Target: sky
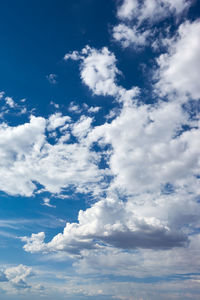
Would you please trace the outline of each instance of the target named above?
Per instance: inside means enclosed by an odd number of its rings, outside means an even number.
[[[198,300],[200,292],[200,144],[200,86],[199,82],[200,58],[200,4],[198,0],[48,0],[20,1],[2,0],[0,6],[0,189],[0,300],[54,300],[167,300],[171,299]]]

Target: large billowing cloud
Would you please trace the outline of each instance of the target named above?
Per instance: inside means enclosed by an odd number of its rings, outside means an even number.
[[[168,41],[168,53],[161,55],[157,60],[159,68],[158,71],[158,78],[159,80],[157,86],[162,94],[166,95],[175,92],[182,96],[189,95],[193,99],[200,99],[199,71],[200,67],[200,45],[199,41],[200,31],[200,21],[198,20],[194,22],[188,21],[184,23],[179,27],[178,32],[176,37]]]
[[[42,232],[22,239],[26,242],[24,249],[31,252],[44,252],[65,251],[71,254],[80,254],[83,249],[97,249],[104,245],[125,249],[145,248],[156,249],[165,249],[187,245],[188,240],[184,230],[185,220],[191,224],[197,224],[196,214],[199,209],[195,198],[199,190],[199,180],[196,175],[200,172],[199,130],[196,123],[191,122],[187,113],[179,102],[160,102],[153,106],[149,105],[125,105],[118,116],[111,122],[89,129],[88,135],[84,134],[85,126],[74,125],[74,129],[90,150],[92,143],[98,143],[103,150],[106,145],[112,146],[107,160],[108,168],[113,179],[107,189],[107,194],[111,197],[97,202],[85,211],[79,211],[78,223],[68,223],[65,228],[63,234],[58,234],[48,243],[43,242],[46,235]],[[195,128],[182,132],[182,127],[191,125]],[[118,200],[119,195],[128,197],[127,201],[123,202]],[[83,135],[79,134],[82,127]],[[90,127],[89,122],[86,128]]]
[[[110,199],[106,199],[98,202],[85,211],[80,211],[78,219],[79,223],[67,223],[63,233],[56,236],[48,243],[44,243],[45,236],[43,232],[37,234],[33,234],[30,238],[21,238],[28,243],[24,247],[24,249],[29,252],[43,252],[66,251],[71,254],[80,254],[81,251],[85,249],[101,249],[102,244],[124,249],[146,248],[161,249],[165,249],[173,247],[178,247],[186,245],[187,237],[182,234],[172,230],[164,223],[154,217],[143,217],[134,212],[134,209],[128,204]]]

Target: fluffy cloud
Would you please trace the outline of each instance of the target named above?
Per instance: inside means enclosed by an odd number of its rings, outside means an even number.
[[[118,9],[117,14],[119,18],[123,20],[127,19],[129,20],[136,19],[140,23],[146,20],[153,23],[164,18],[168,15],[171,14],[178,15],[186,9],[191,5],[191,1],[185,0],[174,0],[176,1],[170,0],[163,1],[161,0],[145,0],[141,5],[140,1],[136,0],[124,0],[122,4]]]
[[[53,114],[49,117],[48,122],[47,129],[50,131],[54,130],[59,127],[62,127],[66,122],[70,122],[71,120],[72,119],[68,116],[62,116],[62,114],[60,113],[56,113],[54,114]]]
[[[117,84],[117,75],[121,73],[116,66],[116,60],[115,55],[111,52],[105,47],[99,50],[87,46],[79,52],[75,51],[70,54],[66,54],[64,58],[66,60],[70,59],[75,60],[81,60],[80,68],[81,78],[84,84],[86,84],[94,94],[99,95],[110,96],[114,96],[122,101],[130,101],[130,97],[131,98],[135,97],[138,93],[138,88],[134,88],[127,90]]]
[[[80,211],[78,218],[79,223],[67,223],[63,233],[56,236],[48,243],[44,243],[45,236],[43,232],[37,234],[33,234],[30,238],[26,237],[21,239],[26,242],[24,249],[29,252],[39,252],[66,251],[71,254],[80,254],[81,250],[100,248],[102,243],[119,248],[129,249],[142,248],[165,249],[173,247],[179,247],[184,246],[187,242],[187,237],[182,234],[169,229],[167,226],[154,217],[143,217],[135,214],[134,210],[131,210],[129,205],[124,204],[123,202],[115,201],[112,199],[106,199],[97,202],[90,208],[85,211]]]
[[[107,163],[113,178],[106,192],[112,197],[97,202],[84,212],[79,211],[78,223],[68,223],[63,232],[54,237],[49,243],[44,243],[45,233],[36,234],[22,239],[27,243],[24,247],[25,251],[36,252],[41,251],[45,252],[60,251],[65,251],[71,254],[80,254],[83,249],[98,249],[103,244],[118,248],[131,249],[140,248],[163,249],[183,246],[187,244],[187,235],[184,231],[185,223],[195,226],[198,224],[197,217],[199,209],[197,203],[196,197],[199,191],[199,180],[196,175],[200,173],[200,158],[199,129],[197,123],[193,124],[179,102],[160,102],[153,106],[147,105],[125,105],[118,116],[113,121],[90,129],[91,119],[85,118],[74,125],[75,134],[89,147],[94,143],[99,143],[100,147],[111,145],[111,151]],[[126,203],[118,200],[118,195],[129,197]],[[187,131],[182,131],[182,126],[195,126]],[[79,134],[81,128],[84,135]]]
[[[27,278],[33,275],[32,268],[24,265],[18,265],[18,266],[6,268],[5,270],[1,272],[0,278],[0,282],[5,282],[9,284],[16,289],[26,289],[30,287],[27,283]]]
[[[91,150],[84,142],[66,143],[70,137],[70,133],[61,130],[61,136],[54,145],[47,142],[46,127],[51,131],[59,126],[62,130],[65,126],[65,122],[70,120],[68,116],[62,116],[59,114],[51,115],[48,121],[41,117],[31,117],[30,122],[22,125],[12,127],[2,123],[0,130],[1,166],[0,174],[1,178],[0,189],[8,194],[17,195],[22,195],[31,196],[36,189],[36,183],[41,184],[48,191],[55,193],[60,193],[65,188],[70,187],[74,187],[83,192],[91,190],[98,193],[105,184],[100,182],[104,179],[103,175],[104,171],[98,169],[98,163],[99,159],[98,154]],[[82,118],[77,124],[72,125],[71,131],[77,136],[81,137],[82,133],[80,127],[84,125],[84,136],[87,132],[87,127],[91,122],[91,118],[83,120]]]
[[[150,31],[148,30],[141,32],[143,31],[139,30],[135,27],[130,27],[124,24],[119,24],[119,25],[114,27],[113,32],[113,37],[116,41],[120,42],[123,48],[129,47],[131,45],[135,48],[137,49],[144,46],[148,44],[148,39],[147,39],[150,34]]]
[[[196,175],[199,171],[199,146],[198,144],[199,128],[186,132],[181,135],[179,133],[183,125],[187,125],[189,121],[189,117],[184,111],[178,103],[168,102],[170,103],[161,103],[155,107],[144,105],[138,107],[134,106],[124,107],[120,115],[109,124],[105,124],[94,129],[89,135],[91,141],[99,138],[102,143],[111,144],[113,150],[109,162],[109,166],[115,178],[111,186],[128,193],[126,194],[137,194],[143,192],[151,192],[159,190],[168,183],[172,183],[175,187],[182,187],[192,180],[194,183],[197,182]]]
[[[161,94],[169,94],[174,92],[174,91],[182,96],[189,94],[191,98],[196,99],[200,99],[199,73],[200,65],[200,45],[199,41],[200,29],[200,21],[196,21],[192,23],[186,22],[179,27],[178,33],[177,37],[169,41],[168,53],[161,55],[157,61],[158,62],[159,70],[157,74],[159,80],[156,87],[160,90]]]
[[[152,25],[172,15],[177,17],[181,15],[180,14],[188,9],[192,3],[192,1],[184,0],[175,0],[177,1],[169,0],[165,1],[159,0],[147,0],[143,1],[133,0],[124,0],[121,6],[118,7],[117,14],[118,18],[123,22],[113,28],[113,38],[122,45],[123,49],[124,48],[131,46],[136,49],[143,47],[150,44],[155,48],[155,46],[161,43],[160,39],[164,31],[162,25],[162,32],[156,36],[156,32],[159,31],[159,27],[156,31],[152,29]]]

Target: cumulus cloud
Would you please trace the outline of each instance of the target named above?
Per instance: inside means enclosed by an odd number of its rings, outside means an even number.
[[[7,268],[3,271],[1,271],[0,280],[2,282],[6,282],[16,289],[25,289],[30,288],[30,287],[27,282],[27,278],[28,278],[31,276],[33,276],[32,268],[21,264],[20,265],[13,267],[9,267]]]
[[[174,1],[170,0],[165,1],[159,0],[147,0],[143,1],[133,0],[124,0],[118,8],[117,13],[118,18],[123,22],[118,25],[114,26],[113,31],[113,38],[122,45],[123,49],[130,46],[135,49],[138,49],[148,45],[151,45],[155,50],[155,46],[161,44],[160,40],[162,35],[164,31],[162,25],[162,32],[157,35],[155,33],[160,31],[158,27],[156,31],[151,27],[156,23],[159,22],[168,17],[171,16],[179,17],[183,12],[188,10],[193,1],[183,0],[178,0]]]
[[[131,44],[134,48],[138,49],[148,44],[148,38],[150,34],[150,32],[149,30],[143,31],[143,32],[135,27],[130,27],[124,24],[120,24],[116,26],[115,26],[113,30],[113,38],[121,44],[123,48],[129,47]]]
[[[186,245],[187,241],[187,237],[182,234],[169,229],[166,224],[162,224],[159,220],[153,217],[146,218],[138,215],[122,202],[115,201],[112,199],[106,199],[97,202],[90,208],[85,211],[80,211],[78,218],[79,223],[67,223],[63,233],[57,235],[48,243],[44,243],[45,234],[42,232],[34,234],[30,237],[25,237],[21,240],[26,242],[24,249],[29,252],[42,252],[65,251],[71,254],[80,254],[81,250],[90,249],[101,248],[102,243],[113,246],[117,248],[132,249],[140,248],[161,249],[165,249],[173,247],[180,247]]]
[[[161,187],[170,182],[175,186],[184,186],[190,180],[197,181],[195,176],[199,171],[199,157],[197,137],[199,134],[199,128],[186,132],[181,135],[179,133],[183,125],[189,123],[189,117],[186,112],[182,109],[180,104],[169,102],[152,107],[147,105],[127,107],[123,108],[120,115],[109,124],[105,124],[94,129],[89,135],[90,140],[100,139],[104,143],[112,145],[112,154],[108,165],[115,176],[111,186],[120,189],[128,194],[135,194],[143,192],[152,192],[160,189]]]
[[[134,88],[127,90],[117,84],[117,76],[120,72],[116,65],[116,59],[114,54],[109,51],[107,47],[104,47],[100,50],[87,46],[79,52],[75,51],[70,54],[66,54],[64,58],[66,60],[70,59],[77,60],[81,60],[80,68],[80,72],[81,78],[84,84],[88,86],[92,92],[96,95],[110,96],[114,96],[122,101],[128,101],[138,95],[138,88]]]
[[[153,249],[163,249],[186,246],[188,241],[187,235],[184,231],[185,222],[196,227],[198,222],[196,217],[199,211],[196,198],[199,191],[199,178],[195,175],[200,173],[200,158],[199,130],[198,123],[193,123],[179,101],[175,102],[160,102],[154,105],[124,105],[119,115],[112,122],[91,128],[92,119],[85,116],[75,123],[71,133],[81,140],[89,149],[93,143],[98,143],[101,148],[110,144],[111,150],[107,159],[108,169],[113,178],[107,188],[107,193],[110,197],[99,201],[85,211],[79,211],[78,223],[68,223],[63,232],[57,235],[48,243],[43,242],[46,235],[42,232],[22,239],[26,242],[24,249],[31,252],[44,252],[65,251],[71,254],[80,254],[83,249],[97,249],[103,245],[124,249],[148,248]],[[128,196],[127,202],[118,201],[119,194]],[[186,131],[182,131],[182,125],[191,128]]]
[[[128,19],[129,20],[136,19],[140,23],[145,21],[146,20],[153,23],[164,18],[170,14],[178,15],[181,13],[191,5],[191,1],[185,0],[174,0],[176,1],[170,0],[163,1],[161,0],[146,0],[141,3],[137,0],[124,0],[122,4],[118,9],[117,14],[120,19],[124,20]]]
[[[174,91],[182,96],[189,94],[191,98],[196,99],[200,99],[199,73],[200,65],[200,45],[199,41],[200,29],[200,21],[198,20],[194,22],[188,21],[184,23],[179,27],[177,36],[174,38],[168,41],[168,53],[161,55],[157,60],[159,68],[157,73],[158,79],[157,87],[162,94],[166,95],[174,92]]]
[[[98,169],[98,163],[99,159],[98,154],[91,150],[84,142],[66,143],[70,137],[70,133],[66,133],[65,126],[65,122],[70,120],[68,116],[62,116],[59,114],[54,114],[47,120],[41,117],[31,117],[30,122],[17,126],[9,126],[5,124],[1,125],[0,131],[1,143],[0,141],[1,155],[1,169],[0,173],[1,177],[0,189],[8,194],[17,195],[16,194],[30,196],[38,189],[36,183],[40,183],[46,190],[52,193],[59,193],[64,189],[68,187],[78,188],[84,192],[90,190],[98,193],[105,184],[102,182],[104,171]],[[59,126],[61,126],[61,136],[55,144],[48,143],[45,129],[53,130]],[[87,131],[88,121],[82,119],[72,126],[71,130],[77,137],[82,135],[80,125],[84,125],[84,136]]]
[[[68,116],[62,116],[62,114],[58,112],[58,113],[53,114],[49,117],[48,121],[47,130],[51,131],[57,129],[55,128],[62,127],[64,125],[65,125],[66,122],[70,122],[71,120],[72,119]]]

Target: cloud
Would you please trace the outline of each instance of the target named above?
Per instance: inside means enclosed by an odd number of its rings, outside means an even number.
[[[12,98],[7,96],[8,97],[5,97],[6,104],[11,108],[14,108],[15,107],[15,103],[13,99]]]
[[[66,188],[73,188],[78,189],[83,192],[91,191],[98,194],[105,185],[103,182],[105,171],[98,169],[99,156],[95,151],[91,151],[87,144],[83,141],[73,143],[69,142],[70,136],[70,132],[74,132],[77,137],[81,135],[81,124],[85,126],[84,136],[86,134],[87,128],[87,121],[83,122],[83,119],[72,125],[70,131],[66,132],[65,122],[69,122],[69,117],[58,114],[54,114],[47,120],[41,117],[31,117],[30,122],[17,126],[9,126],[3,123],[0,128],[1,168],[0,174],[1,178],[0,189],[5,192],[12,195],[22,195],[31,196],[37,189],[36,183],[41,184],[45,190],[55,193],[59,193]],[[52,130],[58,127],[60,125],[60,132],[61,136],[56,140],[54,144],[49,144],[46,132],[46,128]]]
[[[78,104],[75,104],[73,101],[71,102],[70,103],[68,110],[73,113],[79,114],[83,111],[82,110]]]
[[[46,76],[46,77],[48,81],[52,84],[56,84],[57,82],[57,75],[56,74],[52,74],[52,73]]]
[[[199,209],[196,201],[199,190],[199,178],[195,175],[200,173],[200,158],[199,130],[198,123],[191,120],[189,114],[183,108],[180,102],[160,102],[154,105],[145,105],[125,104],[112,122],[92,127],[92,118],[83,116],[72,126],[72,133],[80,142],[79,147],[84,144],[90,156],[93,143],[99,144],[100,149],[110,146],[110,153],[100,150],[99,154],[106,158],[107,168],[112,179],[106,189],[107,198],[100,200],[84,211],[79,211],[78,223],[67,223],[63,233],[59,233],[48,243],[44,242],[45,236],[43,232],[22,239],[26,242],[24,249],[29,252],[50,252],[65,251],[71,255],[81,255],[84,249],[101,249],[102,246],[123,249],[166,249],[187,246],[188,238],[185,232],[185,223],[198,227],[198,216]],[[182,131],[183,126],[188,126],[188,130]],[[120,197],[128,199],[123,202],[119,200]],[[80,176],[76,183],[80,185]],[[77,160],[80,167],[80,156]],[[74,148],[74,144],[67,146]]]
[[[124,24],[119,24],[113,28],[113,38],[122,45],[123,48],[126,48],[130,46],[131,45],[136,49],[138,49],[145,46],[149,43],[148,40],[149,34],[150,36],[150,32],[149,30],[143,31],[140,30],[135,27],[130,27]]]
[[[97,127],[90,133],[88,137],[91,141],[100,139],[101,143],[110,144],[112,147],[112,154],[109,161],[109,166],[114,177],[111,186],[128,194],[135,194],[143,192],[150,192],[159,191],[161,187],[170,182],[177,187],[182,187],[190,181],[197,182],[196,176],[199,163],[199,158],[197,137],[199,134],[199,128],[187,131],[180,135],[178,135],[183,125],[189,124],[189,115],[182,109],[180,104],[169,102],[161,102],[160,105],[151,106],[145,105],[124,107],[119,116],[110,123]]]
[[[145,0],[141,5],[140,1],[136,0],[124,0],[121,6],[118,7],[117,16],[118,14],[119,19],[126,20],[130,20],[134,19],[141,23],[147,20],[148,21],[152,23],[154,23],[165,18],[166,17],[171,14],[176,16],[183,12],[185,10],[191,5],[191,1],[185,0],[174,0],[176,1],[170,0],[163,1],[161,0]]]
[[[153,249],[165,249],[173,247],[181,247],[187,244],[187,237],[183,234],[171,230],[163,223],[154,217],[143,217],[135,213],[134,210],[130,210],[130,207],[122,202],[116,201],[112,199],[107,199],[96,202],[91,208],[89,208],[85,211],[80,211],[78,218],[79,223],[67,223],[62,235],[61,232],[53,238],[49,243],[44,243],[45,234],[42,232],[34,234],[30,237],[23,237],[22,240],[26,242],[24,249],[28,252],[44,252],[65,251],[71,254],[80,254],[82,250],[89,249],[101,249],[102,242],[105,245],[109,245],[117,248],[126,249],[146,248]]]
[[[107,47],[104,47],[100,50],[87,46],[79,52],[75,51],[70,54],[66,54],[64,58],[66,60],[70,59],[77,60],[81,60],[80,69],[80,75],[82,80],[84,84],[88,86],[91,91],[96,95],[111,96],[118,98],[118,100],[123,101],[129,101],[138,95],[138,88],[134,87],[129,90],[127,90],[117,84],[117,75],[121,74],[116,65],[116,59],[114,54],[109,51]]]
[[[184,23],[179,27],[177,36],[174,38],[168,41],[168,52],[160,56],[157,61],[159,68],[156,75],[158,79],[157,87],[162,95],[168,95],[171,93],[175,92],[182,96],[189,94],[191,98],[196,99],[200,99],[199,73],[200,65],[200,45],[199,41],[200,29],[200,23],[198,19],[197,21],[193,22],[188,21]]]
[[[56,129],[56,128],[64,126],[66,122],[71,122],[71,118],[68,116],[62,116],[62,114],[58,112],[58,113],[53,114],[49,117],[47,126],[47,130],[51,131]]]
[[[27,278],[33,275],[32,268],[21,264],[20,265],[13,267],[6,268],[5,270],[1,272],[0,282],[6,282],[10,284],[16,289],[25,289],[30,288],[30,287],[27,282]]]
[[[48,207],[55,208],[56,206],[50,204],[50,199],[48,198],[44,198],[43,201],[43,205],[47,206]]]
[[[145,46],[151,46],[155,50],[161,43],[162,38],[160,37],[164,34],[165,30],[169,30],[169,25],[167,26],[163,25],[155,30],[152,26],[170,16],[174,16],[178,19],[183,12],[187,11],[192,4],[192,1],[184,0],[175,0],[177,1],[169,0],[147,0],[143,1],[133,0],[124,0],[118,8],[117,13],[118,18],[123,22],[118,25],[114,26],[113,31],[113,37],[116,41],[120,43],[123,48],[126,48],[130,46],[134,49],[141,49]]]

